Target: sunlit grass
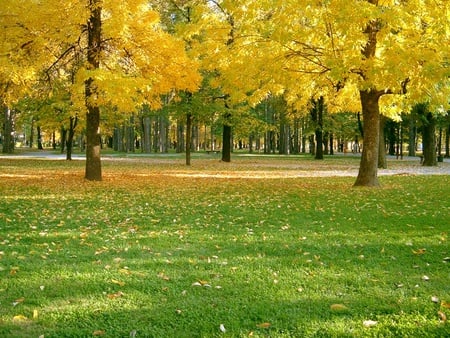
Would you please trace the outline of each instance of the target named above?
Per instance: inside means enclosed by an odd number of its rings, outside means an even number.
[[[450,334],[449,324],[442,319],[449,314],[450,292],[448,259],[450,255],[448,241],[450,202],[448,198],[449,176],[403,176],[381,177],[382,189],[352,189],[353,177],[329,178],[283,176],[284,172],[312,166],[299,159],[240,160],[228,165],[209,158],[198,160],[190,169],[183,166],[182,158],[169,161],[104,161],[104,180],[100,183],[83,181],[84,162],[80,161],[18,160],[0,159],[0,337],[130,337],[388,337],[445,336]],[[357,159],[334,160],[328,170],[357,166]],[[363,324],[367,319],[377,323],[369,328]]]

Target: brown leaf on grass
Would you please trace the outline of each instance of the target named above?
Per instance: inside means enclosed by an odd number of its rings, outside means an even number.
[[[441,304],[442,307],[445,308],[450,309],[450,303],[445,301],[442,301]]]
[[[110,299],[114,299],[119,298],[125,295],[124,294],[124,293],[120,291],[116,292],[118,293],[109,294],[106,296]]]
[[[17,299],[12,303],[14,307],[15,306],[16,306],[21,303],[24,302],[25,298],[23,297]]]
[[[438,311],[438,316],[441,321],[445,323],[447,321],[447,317],[445,313],[441,311]]]
[[[93,332],[93,336],[101,336],[105,335],[106,332],[103,330],[97,330]]]
[[[255,325],[259,328],[269,328],[271,325],[272,324],[268,322],[265,322]]]
[[[423,248],[416,250],[412,250],[413,253],[417,255],[422,255],[426,253],[426,249],[424,248]]]
[[[330,307],[331,310],[334,311],[344,311],[348,310],[348,307],[342,304],[332,304]]]

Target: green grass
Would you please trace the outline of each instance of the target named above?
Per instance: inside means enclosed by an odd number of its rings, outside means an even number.
[[[220,163],[213,156],[198,159],[191,168],[183,167],[182,158],[163,161],[104,161],[104,180],[100,183],[83,181],[84,163],[42,160],[0,159],[0,337],[11,337],[300,337],[444,337],[450,335],[450,325],[439,318],[450,315],[449,227],[450,221],[449,176],[401,176],[381,177],[382,189],[352,189],[353,178],[293,178],[280,175],[296,166],[315,166],[317,162],[301,159],[289,160],[244,158],[229,165]],[[344,168],[357,165],[354,159],[333,159],[331,165]],[[362,325],[365,320],[377,321],[376,325],[369,327]],[[227,332],[219,330],[222,323]]]

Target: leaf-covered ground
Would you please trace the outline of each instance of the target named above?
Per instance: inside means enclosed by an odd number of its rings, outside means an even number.
[[[351,159],[332,159],[320,164],[309,160],[264,159],[246,158],[227,165],[214,159],[197,159],[192,167],[186,168],[179,159],[161,161],[118,159],[104,161],[104,180],[100,183],[83,181],[84,162],[1,158],[0,164],[0,337],[276,337],[433,337],[450,335],[450,326],[445,318],[450,315],[449,256],[448,232],[450,223],[449,176],[398,175],[381,178],[382,189],[352,189],[353,177],[301,177],[292,172],[318,169],[328,171],[353,169],[358,163]]]

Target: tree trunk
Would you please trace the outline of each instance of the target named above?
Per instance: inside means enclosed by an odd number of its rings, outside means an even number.
[[[97,90],[93,78],[88,78],[85,83],[85,95],[87,112],[86,127],[86,160],[85,179],[93,181],[102,181],[101,160],[100,154],[101,142],[99,130],[100,124],[100,110],[96,102]],[[89,0],[90,10],[90,17],[88,23],[88,45],[87,60],[89,69],[92,70],[98,69],[100,65],[101,39],[101,6],[102,2],[99,0]]]
[[[315,124],[315,144],[316,148],[315,153],[315,159],[323,160],[324,156],[323,145],[323,119],[324,107],[324,98],[321,96],[318,100],[312,99],[313,105],[311,110],[311,114],[312,120]]]
[[[66,160],[72,160],[73,142],[75,131],[76,125],[77,127],[78,120],[77,116],[73,117],[74,116],[71,116],[69,122],[69,128],[67,138],[66,148],[67,148],[66,156]]]
[[[152,146],[151,145],[151,121],[150,117],[146,116],[142,118],[143,140],[142,151],[145,153],[151,153]]]
[[[191,142],[192,122],[192,116],[189,112],[187,115],[186,113],[186,139],[185,143],[186,149],[186,165],[189,166],[191,165]]]
[[[415,113],[412,112],[409,117],[410,121],[409,122],[409,129],[408,140],[409,138],[408,144],[409,142],[408,149],[408,156],[416,156],[416,135],[417,131]]]
[[[445,156],[446,158],[450,157],[450,119],[448,116],[447,118],[447,123],[448,123],[446,128],[445,143]]]
[[[44,148],[43,149],[42,138],[41,128],[38,124],[37,128],[37,132],[38,144],[38,150],[43,150]]]
[[[9,108],[5,107],[4,108],[4,128],[3,138],[2,143],[3,141],[3,147],[2,152],[6,154],[10,154],[14,152],[14,124],[13,113]]]
[[[428,112],[426,116],[426,121],[423,127],[423,133],[422,137],[423,141],[423,166],[437,166],[436,145],[435,133],[436,129],[436,120],[432,113]]]
[[[232,132],[231,127],[232,126],[224,124],[223,127],[222,156],[222,161],[225,162],[231,162],[231,136]]]
[[[378,163],[379,141],[379,129],[380,125],[379,120],[379,103],[380,93],[374,90],[361,90],[360,95],[364,124],[363,128],[364,140],[363,148],[358,175],[354,186],[377,187],[379,183],[377,175]]]
[[[386,119],[386,117],[381,115],[380,117],[379,142],[378,164],[378,169],[387,169],[386,153],[385,136],[384,130]]]
[[[67,138],[67,130],[63,125],[61,128],[60,134],[61,132],[61,153],[62,155],[65,151],[66,144]]]

